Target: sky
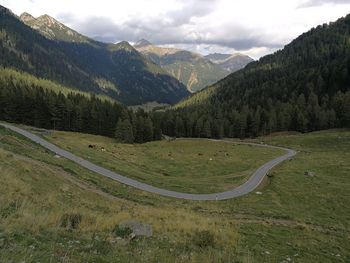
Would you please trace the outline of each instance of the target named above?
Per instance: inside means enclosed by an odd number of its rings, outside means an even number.
[[[262,56],[273,52],[281,48],[302,33],[320,24],[327,23],[335,20],[350,13],[350,0],[122,0],[73,0],[62,0],[58,1],[44,0],[0,0],[0,4],[12,10],[15,14],[19,15],[23,12],[27,12],[36,17],[46,13],[79,32],[90,37],[101,41],[114,43],[124,40],[133,43],[140,39],[144,38],[157,45],[187,49],[204,55],[215,52],[222,53],[232,53],[239,52],[257,59]]]

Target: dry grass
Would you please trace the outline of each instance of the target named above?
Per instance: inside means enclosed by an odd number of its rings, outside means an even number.
[[[127,201],[113,198],[106,198],[105,194],[87,189],[67,179],[58,168],[42,162],[34,161],[20,155],[11,153],[0,148],[0,167],[1,173],[0,198],[1,212],[3,213],[6,207],[12,207],[5,217],[3,216],[0,225],[5,227],[7,235],[21,230],[34,236],[43,232],[60,233],[64,231],[60,226],[62,215],[67,214],[82,214],[82,220],[76,232],[80,235],[88,235],[97,234],[105,236],[106,240],[113,241],[112,229],[123,220],[136,219],[152,225],[155,236],[168,240],[174,244],[189,240],[196,231],[207,230],[214,234],[217,246],[221,247],[229,245],[234,246],[237,242],[238,237],[236,229],[228,220],[224,220],[216,215],[204,218],[199,214],[184,208],[175,210],[171,208],[167,209],[148,206],[144,206]]]

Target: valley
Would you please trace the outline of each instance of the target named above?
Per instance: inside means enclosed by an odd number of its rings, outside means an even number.
[[[132,0],[118,3],[105,0],[39,2],[35,0],[11,1],[0,0],[0,263],[54,262],[61,263],[89,262],[236,263],[308,263],[350,263],[350,3],[343,1],[248,1],[150,1]]]

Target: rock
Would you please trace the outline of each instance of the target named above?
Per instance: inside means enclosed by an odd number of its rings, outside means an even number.
[[[131,236],[133,236],[132,238],[139,236],[144,236],[148,237],[152,236],[153,232],[152,230],[152,226],[148,224],[142,223],[138,221],[134,220],[128,220],[120,223],[119,226],[121,228],[129,228],[133,231],[132,232]]]
[[[305,170],[304,175],[312,177],[314,176],[314,173],[310,171],[306,171]]]
[[[61,158],[61,156],[56,154],[54,157],[57,158]]]

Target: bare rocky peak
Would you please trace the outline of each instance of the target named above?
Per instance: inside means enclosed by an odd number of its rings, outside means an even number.
[[[46,14],[45,15],[39,16],[37,19],[37,21],[42,23],[49,27],[56,26],[64,27],[63,26],[63,24],[57,21],[57,20],[50,16]]]
[[[30,22],[36,20],[33,16],[26,12],[25,12],[20,15],[20,19],[24,22]]]

